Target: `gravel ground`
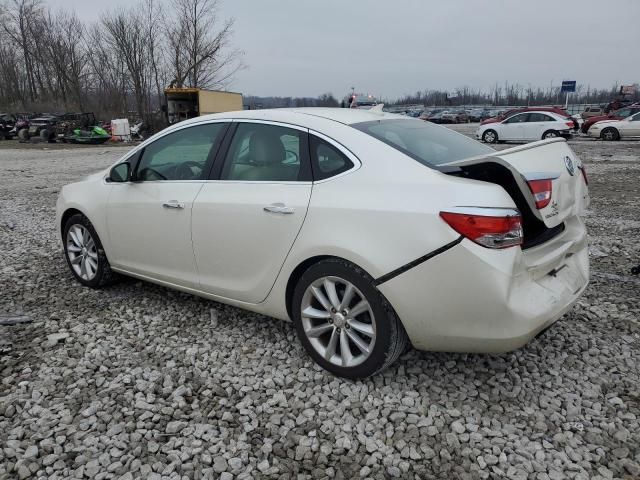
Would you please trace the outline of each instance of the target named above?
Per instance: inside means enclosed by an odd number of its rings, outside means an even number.
[[[593,278],[580,303],[547,332],[518,351],[501,355],[444,354],[409,351],[388,371],[366,381],[351,382],[331,376],[312,363],[298,343],[292,325],[131,279],[100,292],[80,287],[67,270],[54,230],[54,207],[59,186],[111,164],[124,150],[112,147],[64,149],[0,149],[0,319],[31,322],[0,328],[0,478],[182,479],[191,478],[329,478],[490,478],[545,479],[640,478],[640,278],[629,275],[630,266],[640,264],[640,142],[605,143],[577,138],[571,145],[588,165],[593,205],[587,220],[590,228]],[[471,134],[473,125],[456,128]]]

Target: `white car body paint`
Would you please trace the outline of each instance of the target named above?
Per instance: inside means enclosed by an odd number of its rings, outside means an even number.
[[[528,142],[541,140],[544,134],[549,131],[558,132],[564,135],[569,135],[572,127],[567,125],[570,120],[552,112],[540,111],[529,111],[515,114],[501,122],[480,125],[476,133],[476,137],[481,141],[485,132],[489,130],[496,132],[500,141],[507,141]],[[542,121],[526,121],[518,122],[517,119],[526,119],[531,114],[543,115],[548,120]]]
[[[333,178],[314,182],[231,182],[215,180],[160,182],[143,195],[138,191],[142,184],[106,182],[109,169],[62,188],[57,205],[57,226],[70,208],[80,211],[92,222],[115,271],[281,319],[289,319],[286,301],[287,285],[295,268],[313,257],[332,256],[349,260],[377,279],[458,240],[449,250],[402,272],[377,286],[397,312],[414,347],[427,350],[492,352],[516,349],[571,308],[588,283],[589,272],[585,227],[580,217],[589,201],[586,186],[580,186],[579,160],[562,139],[549,140],[456,162],[461,165],[490,161],[507,166],[520,174],[546,172],[557,174],[553,182],[555,207],[535,212],[549,228],[564,221],[565,231],[543,244],[524,250],[519,247],[491,250],[464,239],[440,218],[439,212],[459,206],[517,208],[511,196],[498,184],[451,176],[425,166],[392,147],[348,125],[373,120],[407,118],[402,116],[352,109],[282,109],[216,114],[182,122],[151,137],[119,161],[127,160],[153,141],[178,129],[214,121],[258,121],[279,122],[327,138],[353,160],[354,168]],[[153,202],[156,212],[145,217],[144,223],[134,225],[123,217],[128,201],[134,209]],[[293,215],[277,216],[263,211],[263,206],[283,202],[294,209]],[[171,199],[185,203],[183,211],[163,210],[159,205]],[[568,156],[576,168],[572,176],[563,167]]]
[[[608,127],[614,128],[622,139],[633,137],[640,137],[640,113],[635,113],[637,114],[628,117],[622,120],[608,120],[597,122],[590,127],[588,132],[588,136],[596,138],[600,138],[603,130]]]

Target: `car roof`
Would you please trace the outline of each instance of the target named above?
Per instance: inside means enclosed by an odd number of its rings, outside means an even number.
[[[556,112],[548,110],[544,110],[540,109],[542,110],[530,110],[515,112],[509,115],[509,118],[518,115],[528,113],[526,114],[535,113],[539,113],[547,115],[554,115],[557,117],[562,117],[562,115],[561,115]]]
[[[379,111],[357,109],[339,108],[311,107],[305,107],[301,108],[287,108],[252,110],[237,111],[206,115],[178,123],[182,125],[189,123],[195,123],[212,119],[249,119],[278,121],[300,125],[306,125],[314,117],[320,118],[341,123],[346,125],[350,125],[363,122],[385,119],[406,119],[406,116]]]

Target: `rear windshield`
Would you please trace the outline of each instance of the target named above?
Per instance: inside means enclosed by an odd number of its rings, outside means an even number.
[[[454,161],[495,152],[493,149],[463,135],[457,133],[447,128],[438,126],[421,120],[407,119],[395,119],[393,120],[380,120],[353,124],[352,127],[364,132],[409,156],[428,167],[436,167]]]

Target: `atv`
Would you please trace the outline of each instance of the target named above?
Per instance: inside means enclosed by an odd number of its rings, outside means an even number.
[[[57,135],[57,131],[58,117],[54,116],[43,116],[31,119],[30,118],[28,128],[22,128],[18,131],[18,135],[21,141],[25,142],[34,137],[40,137],[41,140],[51,143],[55,142]]]
[[[16,120],[14,116],[10,114],[6,113],[0,113],[0,140],[4,139],[9,140],[14,137],[15,131],[15,126]]]
[[[93,126],[86,129],[77,128],[65,134],[62,140],[70,143],[85,144],[102,144],[111,139],[110,135],[104,128],[97,126]]]

